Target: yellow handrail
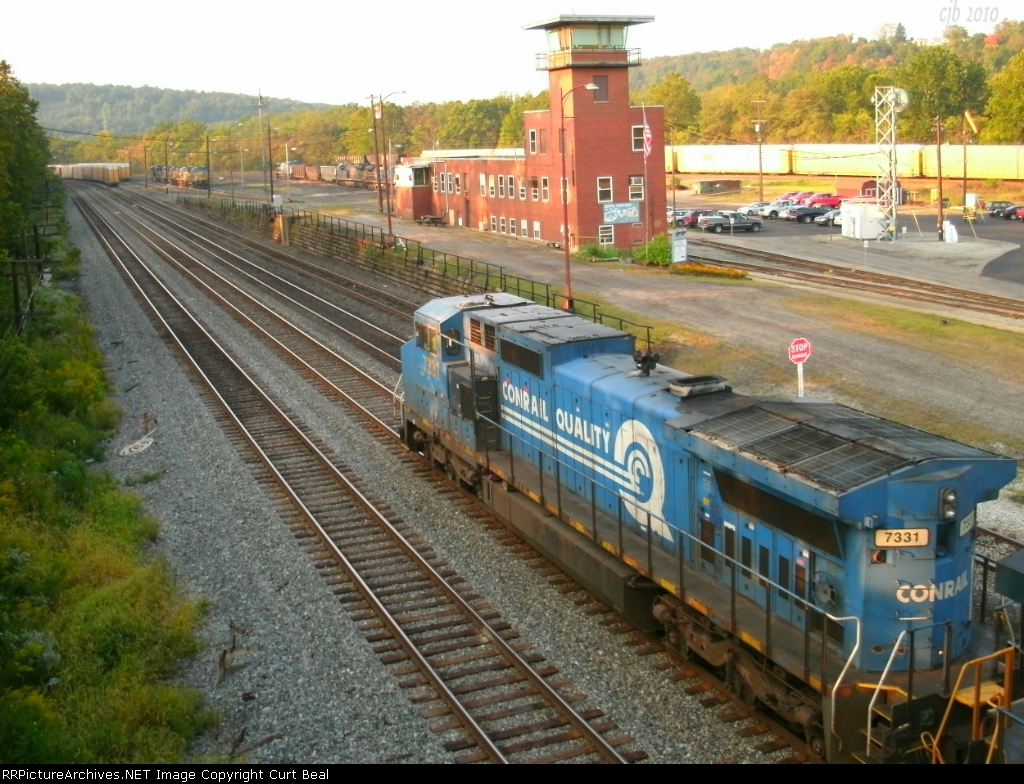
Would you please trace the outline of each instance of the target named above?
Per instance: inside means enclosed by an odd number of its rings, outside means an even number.
[[[940,745],[945,732],[956,700],[956,696],[961,690],[961,683],[970,669],[974,675],[974,693],[972,703],[972,718],[971,741],[980,740],[981,714],[981,666],[988,662],[1000,658],[1004,658],[1003,690],[994,705],[991,700],[985,702],[993,707],[999,706],[1009,709],[1011,702],[1013,679],[1013,657],[1015,648],[1011,646],[968,662],[960,670],[942,721],[934,737],[926,732],[921,735],[922,744],[931,751],[931,760],[932,764],[945,763],[940,751]],[[991,747],[989,757],[991,758]]]

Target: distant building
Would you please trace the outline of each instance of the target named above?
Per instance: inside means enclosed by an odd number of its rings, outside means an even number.
[[[628,69],[640,63],[639,50],[625,47],[628,27],[654,20],[648,16],[561,16],[524,28],[547,31],[548,51],[537,55],[537,69],[549,71],[549,109],[525,112],[523,147],[506,149],[434,150],[406,165],[396,166],[394,178],[395,210],[399,216],[416,220],[425,215],[441,216],[451,226],[462,226],[522,239],[561,244],[566,240],[565,223],[571,248],[592,243],[625,248],[644,242],[666,229],[666,189],[664,171],[664,109],[629,105]],[[563,202],[563,169],[568,200]]]

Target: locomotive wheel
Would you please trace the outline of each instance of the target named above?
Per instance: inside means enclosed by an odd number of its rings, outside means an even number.
[[[688,658],[689,651],[689,647],[685,636],[678,627],[673,627],[666,632],[666,641],[684,658]]]
[[[826,748],[824,738],[824,730],[820,725],[815,724],[810,727],[805,729],[805,739],[808,749],[812,755],[821,760],[825,760]]]

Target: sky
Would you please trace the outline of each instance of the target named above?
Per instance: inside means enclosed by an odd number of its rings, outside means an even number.
[[[844,34],[873,39],[883,24],[901,22],[912,39],[937,39],[950,20],[971,32],[991,32],[996,20],[1024,18],[1024,0],[983,0],[1000,5],[974,6],[962,0],[921,0],[901,5],[889,0],[859,0],[846,6],[840,3],[794,4],[781,0],[724,3],[645,0],[631,2],[594,0],[579,8],[543,0],[520,0],[507,6],[457,0],[435,4],[384,4],[311,0],[295,5],[183,0],[168,5],[120,0],[34,2],[11,0],[0,20],[0,58],[8,61],[20,82],[111,84],[252,94],[331,104],[365,102],[367,95],[397,93],[391,100],[401,104],[493,97],[499,93],[524,94],[547,89],[546,73],[535,71],[535,55],[547,48],[543,32],[521,28],[562,14],[651,15],[655,21],[631,28],[627,46],[640,49],[641,58],[744,47],[766,49],[779,42]],[[972,16],[987,16],[990,21],[972,21]]]

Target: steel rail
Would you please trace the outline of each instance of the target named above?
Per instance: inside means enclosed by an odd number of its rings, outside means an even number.
[[[342,484],[379,528],[389,533],[408,558],[415,562],[437,589],[474,624],[476,634],[487,639],[523,677],[558,709],[579,734],[605,758],[622,764],[627,761],[523,660],[451,586],[427,563],[423,557],[357,487],[294,424],[188,312],[184,305],[147,269],[156,284],[203,336],[222,354],[222,359],[251,386],[251,390],[305,446],[318,462]],[[400,623],[379,600],[351,562],[323,528],[295,490],[203,369],[201,364],[186,347],[107,239],[84,208],[83,214],[159,320],[234,423],[325,546],[348,571],[350,579],[434,688],[445,700],[480,747],[494,761],[505,762],[506,758],[459,700],[401,627]],[[145,269],[145,264],[109,223],[108,228]]]
[[[173,205],[162,205],[169,211],[174,212],[183,223],[176,223],[146,204],[151,201],[135,194],[119,193],[118,198],[129,202],[155,219],[178,227],[178,231],[191,233],[199,240],[216,245],[199,233],[193,232],[184,225],[189,224],[206,229],[214,228],[222,235],[226,235],[239,245],[256,251],[265,258],[273,258],[278,264],[301,273],[330,287],[343,290],[347,296],[389,311],[399,316],[411,314],[419,305],[387,292],[373,288],[355,279],[310,263],[279,248],[272,247],[230,229],[221,224],[216,224],[194,213]],[[401,309],[381,303],[382,298],[399,305]],[[359,292],[368,291],[368,295]]]

